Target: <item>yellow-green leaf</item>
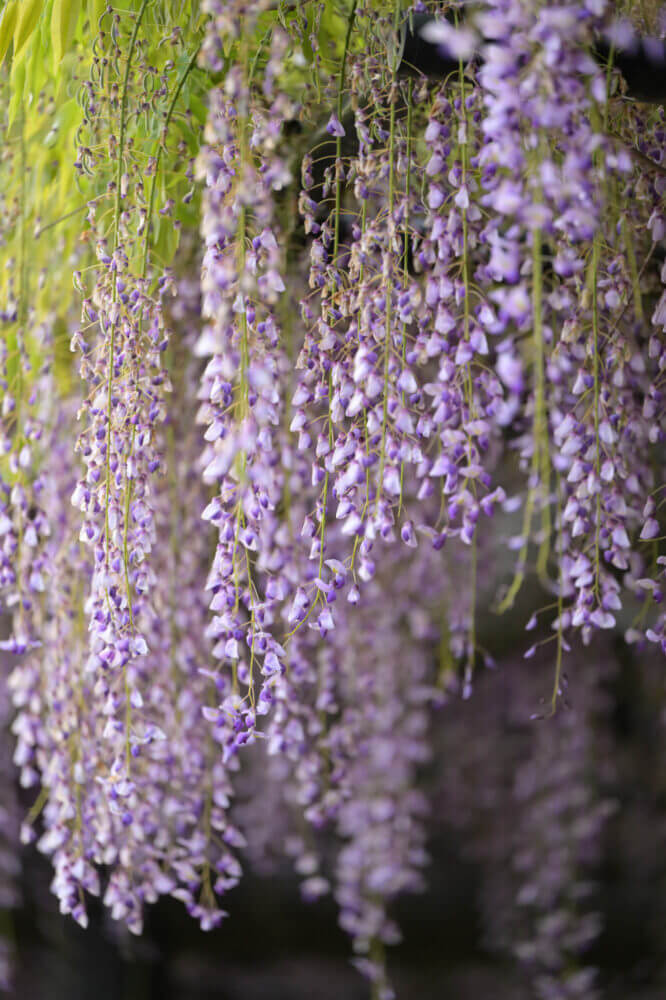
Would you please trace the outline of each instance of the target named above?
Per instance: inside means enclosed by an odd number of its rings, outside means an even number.
[[[99,20],[106,7],[106,0],[87,0],[87,13],[91,31],[95,34],[97,33]]]
[[[0,65],[3,62],[13,36],[16,23],[18,4],[17,0],[10,0],[3,11],[0,23]]]
[[[173,220],[159,216],[156,222],[156,233],[154,230],[154,242],[153,249],[158,262],[166,266],[170,265],[175,255],[179,241],[179,231],[173,226]]]
[[[21,0],[18,10],[14,35],[14,52],[17,56],[21,50],[31,37],[36,27],[44,5],[43,0]]]
[[[12,71],[10,79],[11,87],[11,95],[8,107],[8,122],[10,127],[16,119],[19,110],[23,104],[24,89],[26,74],[25,61],[21,60],[12,64]]]
[[[27,54],[26,63],[26,80],[25,85],[29,93],[34,95],[40,92],[46,83],[48,78],[48,65],[44,58],[41,45],[33,44],[31,47],[25,50]]]
[[[54,0],[51,19],[51,31],[54,73],[57,70],[64,54],[69,47],[79,12],[80,0]]]

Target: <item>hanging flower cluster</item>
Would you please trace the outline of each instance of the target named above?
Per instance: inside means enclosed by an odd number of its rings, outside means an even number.
[[[439,750],[445,760],[438,800],[439,821],[462,831],[467,856],[483,869],[482,910],[487,947],[493,952],[517,957],[523,977],[537,997],[598,997],[598,980],[588,952],[600,933],[599,894],[595,879],[602,851],[604,828],[618,805],[609,794],[617,778],[610,753],[609,686],[613,680],[612,653],[601,639],[595,645],[594,669],[572,678],[572,711],[560,713],[550,726],[535,726],[528,721],[529,706],[536,701],[547,659],[542,655],[534,665],[497,677],[469,706],[474,722],[486,735],[471,745],[463,737],[470,720],[456,718],[451,706],[442,714],[451,716],[441,730]],[[502,755],[495,753],[501,743]]]
[[[290,180],[289,170],[275,150],[280,141],[281,122],[292,114],[292,103],[283,95],[274,95],[272,80],[284,57],[288,38],[279,32],[274,35],[262,89],[265,106],[251,106],[248,55],[226,75],[224,88],[213,91],[200,167],[206,182],[202,231],[206,246],[202,274],[203,310],[206,323],[195,349],[198,356],[209,359],[202,375],[200,421],[206,424],[203,479],[216,490],[202,516],[218,530],[218,542],[207,586],[215,615],[208,630],[215,641],[212,655],[232,669],[219,678],[221,703],[207,713],[226,764],[243,744],[254,741],[257,715],[266,715],[284,670],[284,650],[273,627],[277,609],[289,591],[284,572],[283,534],[275,514],[284,490],[284,474],[279,448],[284,400],[280,386],[289,362],[281,346],[280,303],[285,288],[274,199]],[[243,45],[245,4],[214,5],[210,29],[220,46],[225,40]]]

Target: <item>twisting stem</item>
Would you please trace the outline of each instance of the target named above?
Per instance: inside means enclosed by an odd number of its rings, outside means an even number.
[[[27,284],[25,182],[26,174],[25,151],[25,114],[22,114],[20,122],[20,185],[19,208],[20,231],[19,254],[19,286],[16,339],[17,368],[16,372],[15,415],[16,449],[20,451],[23,441],[23,422],[20,417],[24,391],[23,378],[23,341],[27,316]],[[24,516],[20,505],[17,505],[17,550],[15,554],[17,583],[20,596],[24,593],[23,572],[24,526]],[[18,611],[19,627],[23,630],[24,602],[22,598],[18,603]],[[18,470],[18,481],[23,482],[23,471],[19,463]]]
[[[545,580],[550,547],[551,525],[551,515],[549,498],[550,482],[550,468],[548,426],[545,397],[545,368],[542,311],[542,272],[543,268],[541,238],[541,229],[535,229],[533,235],[533,284],[535,371],[536,375],[534,429],[534,445],[537,455],[538,488],[541,494],[541,520],[543,537],[541,542],[537,559],[537,571],[540,578]]]
[[[595,580],[594,584],[597,600],[599,600],[600,544],[601,514],[600,470],[601,458],[601,448],[599,432],[600,381],[598,345],[598,273],[600,249],[599,236],[595,233],[593,244],[592,263],[592,304],[594,403],[595,457],[595,482],[596,494],[594,558],[595,572]]]
[[[477,531],[475,529],[471,542],[470,593],[470,611],[467,659],[463,681],[463,697],[468,698],[471,694],[471,688],[476,656],[476,620],[478,541]],[[464,292],[463,332],[465,343],[470,341],[470,292],[469,259],[469,232],[467,207],[461,207],[463,244],[462,257],[462,269]],[[464,130],[463,141],[459,145],[462,173],[462,187],[467,189],[469,164],[468,129],[469,125],[466,102],[465,67],[462,58],[458,64],[458,79],[460,90],[460,107]],[[465,364],[465,394],[470,417],[475,415],[474,390],[470,359]],[[470,466],[473,460],[473,449],[471,437],[467,434],[467,448]],[[476,482],[473,478],[471,484],[473,494],[476,500]],[[457,11],[455,17],[456,27],[458,23]]]
[[[383,378],[384,383],[383,394],[382,427],[380,461],[377,490],[377,504],[382,490],[386,456],[386,435],[388,419],[389,367],[391,349],[393,292],[390,271],[394,224],[395,176],[395,141],[397,56],[393,61],[391,69],[390,99],[389,152],[388,205],[387,218],[387,241],[388,251],[384,259],[383,278],[386,282],[385,311],[385,332]],[[394,31],[397,31],[401,4],[396,3],[394,9]]]
[[[346,63],[350,41],[356,14],[358,0],[354,0],[349,16],[338,80],[337,107],[336,111],[339,122],[342,115],[342,104],[345,81]],[[337,135],[336,141],[335,186],[335,216],[333,261],[336,261],[339,244],[339,233],[341,198],[341,186],[339,166],[341,155],[341,136]]]
[[[339,237],[341,198],[340,162],[341,158],[341,136],[337,135],[336,140],[335,186],[335,207],[333,261],[334,266],[337,259],[339,244]],[[358,0],[354,0],[349,16],[338,80],[337,109],[338,121],[342,112],[342,100],[345,82],[346,63],[352,31],[355,19]],[[329,473],[326,469],[325,474],[321,500],[320,531],[319,546],[320,544],[319,577],[322,573],[324,556],[324,539],[327,507],[328,502]],[[330,371],[328,377],[328,428],[329,444],[332,444],[333,436],[331,416],[331,400],[332,392]]]
[[[386,273],[383,278],[387,281],[385,304],[385,333],[383,378],[384,382],[381,449],[377,495],[377,502],[382,488],[386,454],[386,436],[388,417],[388,395],[389,367],[391,344],[392,310],[392,289],[390,274]],[[394,71],[391,86],[390,109],[389,150],[389,188],[388,197],[387,240],[389,247],[389,252],[385,259],[390,264],[390,249],[392,241],[394,222],[393,216],[394,208],[394,174],[395,170],[394,155],[395,121],[395,107],[396,101]]]
[[[19,285],[16,339],[17,365],[16,376],[16,409],[15,414],[17,446],[20,450],[23,439],[23,424],[20,416],[23,399],[23,370],[22,361],[24,337],[28,310],[27,297],[28,290],[27,285],[26,218],[26,161],[25,138],[25,112],[21,115],[20,122],[19,149],[20,155],[19,228],[19,267],[18,271]]]
[[[532,291],[535,382],[535,393],[533,435],[533,447],[528,492],[525,504],[522,529],[522,542],[515,574],[510,587],[498,610],[501,614],[512,606],[524,580],[529,546],[529,539],[537,489],[541,478],[550,471],[547,448],[547,427],[545,409],[545,385],[542,316],[542,265],[541,232],[538,228],[533,231],[533,274]],[[539,569],[544,571],[548,553],[547,542],[545,538],[539,553]],[[550,511],[544,517],[544,526],[548,525],[548,538],[550,531]],[[542,490],[546,487],[545,482],[540,482]],[[542,502],[546,505],[548,501],[544,495]]]
[[[34,238],[37,239],[45,232],[55,227],[74,216],[87,210],[92,202],[99,200],[94,198],[84,204],[83,204],[46,224],[35,231]]]
[[[131,67],[141,22],[149,0],[143,0],[135,21],[127,54],[121,99],[118,157],[116,176],[116,196],[114,210],[113,235],[113,256],[118,248],[121,210],[123,165],[125,141],[127,102]],[[105,566],[108,572],[109,556],[109,509],[111,470],[110,466],[112,438],[112,394],[114,367],[116,316],[115,311],[111,319],[111,327],[108,364],[107,419],[107,442],[106,465],[104,544]],[[128,776],[131,768],[131,745],[130,741],[131,719],[131,705],[127,666],[123,666],[123,678],[125,694],[125,762]],[[129,485],[126,480],[126,494],[124,536],[124,551],[125,573],[130,622],[133,630],[133,622],[127,556],[127,521],[129,514]],[[116,305],[118,296],[117,283],[117,265],[112,273],[112,305]]]
[[[143,278],[146,274],[149,249],[149,239],[151,228],[157,182],[162,154],[166,137],[175,108],[185,82],[196,62],[201,47],[200,43],[193,53],[177,84],[165,118],[163,129],[163,140],[158,140],[154,169],[149,196],[148,211],[144,236],[143,257],[141,274]]]
[[[245,199],[244,184],[246,169],[249,158],[248,138],[249,106],[250,101],[248,67],[249,58],[247,38],[244,32],[241,39],[241,59],[244,96],[239,109],[238,122],[239,179],[238,184],[239,209],[237,235],[238,265],[238,276],[244,275],[246,264],[246,249],[245,245],[248,213]],[[240,367],[240,392],[238,412],[240,421],[244,420],[249,402],[249,385],[248,381],[249,355],[247,311],[244,294],[244,306],[241,314]],[[243,453],[243,475],[244,471],[245,453]]]
[[[405,218],[404,222],[405,228],[403,250],[403,287],[407,289],[408,279],[409,225],[409,212],[411,173],[412,137],[411,133],[412,123],[412,96],[413,82],[411,77],[408,82],[407,106],[406,167],[405,198]],[[398,509],[398,516],[402,510],[404,482],[404,461],[401,461],[400,476],[400,491]],[[403,322],[401,352],[402,362],[404,367],[406,355],[406,330],[407,324]],[[404,407],[405,394],[403,390],[401,400]]]
[[[475,530],[471,545],[470,584],[470,621],[468,633],[468,644],[467,657],[463,681],[463,698],[469,698],[472,692],[472,680],[476,656],[476,615],[477,593],[477,571],[478,553],[477,534]]]
[[[123,549],[124,571],[130,621],[130,628],[134,631],[128,551],[129,519],[132,489],[133,481],[126,473],[125,478],[125,504],[123,532]],[[158,141],[153,175],[151,182],[148,211],[144,233],[143,253],[141,271],[141,277],[146,278],[149,249],[149,242],[157,181],[163,147],[163,141]],[[194,65],[201,46],[198,45],[187,66],[181,75],[169,106],[163,128],[163,139],[165,140],[174,110],[186,78]],[[128,457],[128,462],[132,455],[135,432],[133,428]],[[139,319],[139,329],[142,323]]]
[[[136,41],[144,13],[149,0],[142,0],[142,4],[138,12],[130,40],[127,56],[121,99],[119,140],[118,149],[118,162],[116,176],[116,196],[114,222],[114,250],[117,246],[120,216],[121,198],[121,185],[126,125],[126,117],[127,99],[131,67]],[[115,291],[115,271],[114,273],[114,293]]]
[[[136,19],[131,37],[127,55],[121,100],[118,154],[118,162],[116,174],[116,196],[114,214],[114,240],[113,253],[117,250],[121,210],[121,189],[126,123],[127,95],[132,62],[138,31],[149,0],[143,0]],[[105,553],[105,564],[108,570],[109,552],[109,510],[110,488],[110,464],[112,433],[112,394],[116,319],[114,315],[111,327],[108,368],[107,419],[107,443],[106,468],[104,549]],[[112,280],[112,304],[117,302],[117,270],[114,268]]]
[[[558,563],[559,567],[558,586],[557,613],[558,617],[557,648],[555,673],[551,698],[551,708],[550,715],[552,716],[556,713],[560,687],[562,662],[563,644],[564,640],[562,619],[563,611],[563,592],[564,588],[563,569],[563,534],[561,528],[562,515],[560,498],[561,494],[560,480],[558,475],[557,486],[557,497],[560,523],[559,538],[559,553]]]

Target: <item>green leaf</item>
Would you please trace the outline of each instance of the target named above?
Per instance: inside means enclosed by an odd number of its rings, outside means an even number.
[[[34,95],[38,93],[42,90],[48,79],[48,64],[45,59],[40,45],[34,44],[31,47],[24,49],[26,56],[26,86],[30,94]]]
[[[14,52],[17,56],[24,46],[29,40],[33,33],[36,27],[44,5],[42,0],[22,0],[19,7],[14,34]]]
[[[172,219],[158,216],[156,220],[153,249],[159,263],[167,266],[172,262],[179,244],[179,231],[174,227]]]
[[[106,6],[106,0],[87,0],[87,14],[91,31],[95,34],[97,33],[99,20]]]
[[[19,110],[23,104],[23,99],[26,74],[25,60],[13,63],[10,81],[11,85],[11,96],[8,107],[8,122],[10,126],[16,119]]]
[[[192,94],[189,99],[189,107],[195,119],[201,124],[206,124],[207,116],[208,111],[206,103],[196,94]]]
[[[17,0],[10,0],[3,12],[0,22],[0,66],[3,62],[13,36],[16,22],[18,4]]]
[[[54,0],[51,19],[51,33],[53,56],[53,68],[56,73],[64,54],[69,47],[79,13],[80,0]]]

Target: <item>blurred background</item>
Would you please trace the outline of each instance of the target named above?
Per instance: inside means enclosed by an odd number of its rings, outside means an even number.
[[[524,620],[525,606],[499,621],[489,610],[481,619],[501,650],[497,667],[478,675],[474,696],[466,702],[455,699],[432,715],[435,751],[421,778],[430,803],[427,888],[421,895],[400,898],[394,910],[404,940],[389,952],[389,967],[399,998],[519,999],[532,997],[529,949],[547,947],[549,934],[588,933],[583,969],[596,968],[595,982],[599,997],[656,1000],[666,995],[666,744],[663,722],[663,663],[619,641],[593,646],[567,663],[568,703],[553,719],[530,719],[551,692],[553,661],[548,644],[533,659],[522,659],[527,637],[514,633],[512,622]],[[5,913],[4,935],[14,945],[14,997],[38,1000],[117,1000],[237,1000],[368,997],[368,985],[351,964],[349,940],[336,924],[336,906],[329,896],[309,905],[301,900],[298,879],[278,850],[254,872],[247,867],[240,885],[226,896],[227,918],[219,929],[204,935],[177,902],[167,901],[150,908],[144,937],[133,938],[93,904],[87,932],[59,914],[49,887],[51,867],[33,846],[19,848],[5,837],[6,902],[14,900],[18,908]],[[558,883],[558,906],[545,915],[531,904],[530,886],[550,880]],[[20,798],[23,813],[33,801],[13,785],[11,769],[5,769],[4,819],[11,819],[12,795]],[[261,797],[261,769],[251,760],[250,767]],[[566,927],[553,916],[568,911]]]

